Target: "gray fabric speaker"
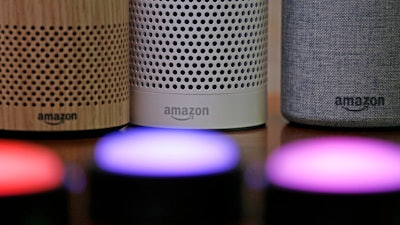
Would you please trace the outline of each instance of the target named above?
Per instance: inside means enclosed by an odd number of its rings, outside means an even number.
[[[290,121],[303,124],[323,126],[342,127],[387,127],[400,126],[400,0],[392,0],[333,1],[329,0],[283,0],[282,13],[282,113]]]

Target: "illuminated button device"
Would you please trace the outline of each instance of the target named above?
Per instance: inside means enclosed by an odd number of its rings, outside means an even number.
[[[240,220],[241,210],[241,176],[238,168],[239,152],[237,144],[226,136],[215,132],[181,130],[135,128],[124,132],[111,134],[102,138],[95,147],[95,165],[91,173],[91,191],[90,202],[91,214],[96,221],[145,224],[231,224]]]
[[[400,202],[400,146],[386,141],[357,137],[323,137],[325,138],[307,139],[288,144],[275,151],[269,158],[266,165],[266,173],[269,184],[266,197],[267,207],[265,218],[269,224],[310,224],[350,224],[354,225],[363,224],[400,224],[399,216]]]
[[[2,224],[21,225],[39,224],[48,225],[53,224],[68,225],[67,193],[62,185],[64,174],[63,164],[57,156],[47,148],[28,143],[5,140],[0,140],[0,219]]]

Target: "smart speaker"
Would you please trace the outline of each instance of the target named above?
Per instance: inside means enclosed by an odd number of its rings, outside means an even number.
[[[0,4],[0,116],[0,130],[42,132],[87,131],[108,129],[123,126],[129,122],[129,23],[128,0],[3,0]]]
[[[255,127],[265,124],[266,104],[267,42],[267,1],[261,0],[217,1],[195,1],[185,0],[181,1],[165,0],[158,1],[132,0],[130,4],[131,54],[131,84],[132,108],[130,122],[136,125],[156,127],[206,129],[229,129]]]
[[[400,201],[400,145],[383,140],[353,136],[329,136],[314,138],[304,139],[285,144],[271,154],[267,160],[265,168],[267,183],[265,198],[265,224],[274,225],[284,225],[297,224],[318,225],[322,224],[329,225],[339,224],[348,225],[372,225],[377,224],[396,225],[400,224],[398,213]]]
[[[399,58],[400,46],[400,2],[395,0],[338,1],[320,0],[299,0],[293,1],[283,0],[282,9],[282,113],[290,121],[303,124],[323,126],[342,127],[391,127],[400,125],[400,62]]]
[[[95,145],[94,163],[89,172],[90,190],[89,204],[91,217],[97,222],[109,224],[196,224],[200,225],[213,224],[236,224],[241,221],[242,203],[241,192],[242,180],[239,165],[240,153],[237,144],[230,138],[220,133],[200,130],[194,131],[175,129],[134,128],[106,135]]]

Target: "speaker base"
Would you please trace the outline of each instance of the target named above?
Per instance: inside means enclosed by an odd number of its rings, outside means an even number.
[[[190,177],[159,177],[131,176],[118,174],[100,170],[99,168],[91,168],[89,174],[89,178],[94,187],[90,192],[90,212],[91,216],[96,222],[106,224],[170,224],[176,225],[193,224],[200,225],[211,224],[215,225],[224,224],[235,224],[240,221],[242,212],[240,195],[241,191],[240,185],[240,179],[241,175],[239,170],[234,170],[216,174]],[[127,210],[121,210],[122,207]]]
[[[317,114],[312,118],[303,116],[303,117],[289,113],[283,110],[282,113],[283,117],[292,123],[304,126],[326,128],[338,128],[361,129],[366,129],[364,128],[373,129],[391,128],[393,129],[400,128],[399,119],[397,118],[368,118],[362,117],[350,119],[330,118],[320,118]]]
[[[71,221],[70,221],[68,213],[68,194],[66,190],[62,188],[58,188],[56,189],[38,193],[14,196],[0,197],[0,210],[2,213],[2,224],[14,225],[29,224],[46,224],[69,225]]]
[[[49,139],[66,139],[89,138],[94,138],[99,137],[107,133],[121,129],[125,127],[125,125],[121,126],[113,127],[101,129],[86,130],[64,131],[16,131],[4,130],[0,130],[0,136],[4,138],[8,138],[27,139],[25,140],[34,139],[42,139],[40,140]]]
[[[257,127],[266,123],[266,108],[266,88],[261,88],[256,90],[247,92],[223,94],[169,94],[163,93],[147,92],[132,90],[131,96],[133,96],[131,104],[131,123],[135,125],[152,127],[175,128],[200,129],[241,129],[251,127]]]

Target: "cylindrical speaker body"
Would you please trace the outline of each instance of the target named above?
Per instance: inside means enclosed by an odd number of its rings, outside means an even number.
[[[131,73],[132,106],[131,123],[144,126],[203,129],[229,129],[255,127],[265,124],[266,110],[267,37],[267,1],[263,0],[215,1],[191,1],[187,0],[179,1],[168,0],[154,1],[137,0],[130,1],[131,33],[131,58],[132,62]]]
[[[309,125],[343,127],[387,127],[400,125],[400,57],[400,2],[395,0],[337,1],[323,0],[283,0],[282,43],[282,113],[290,121]]]
[[[1,95],[0,104],[0,130],[15,131],[52,132],[100,130],[119,127],[127,124],[129,119],[129,23],[128,0],[0,0],[0,91]]]

